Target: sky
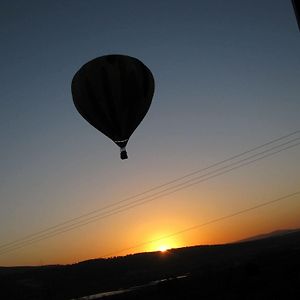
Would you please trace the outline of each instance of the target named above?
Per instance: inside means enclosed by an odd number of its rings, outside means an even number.
[[[300,147],[296,146],[252,163],[134,207],[99,219],[62,233],[56,225],[85,215],[181,177],[300,129],[300,36],[291,2],[283,0],[223,1],[179,1],[111,0],[19,1],[13,0],[0,3],[0,31],[1,35],[0,62],[0,126],[0,266],[59,264],[66,264],[109,255],[158,250],[160,246],[173,247],[231,242],[248,236],[279,229],[300,227],[300,199],[299,194],[243,214],[180,233],[186,229],[298,191],[300,184]],[[156,87],[151,108],[143,121],[131,137],[127,148],[129,159],[125,161],[120,160],[118,147],[84,120],[76,110],[72,100],[70,84],[75,72],[87,61],[106,54],[126,54],[140,59],[153,72]],[[40,231],[37,242],[32,235]],[[288,137],[299,139],[300,133]]]

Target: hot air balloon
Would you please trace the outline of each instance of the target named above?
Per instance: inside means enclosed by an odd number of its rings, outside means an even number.
[[[299,31],[300,29],[300,1],[298,0],[292,0],[292,2],[294,9],[298,25]]]
[[[120,153],[121,159],[127,159],[126,146],[130,137],[145,116],[150,107],[154,91],[154,79],[150,70],[141,61],[136,58],[125,55],[107,55],[93,59],[82,66],[75,74],[72,81],[71,87],[73,99],[75,106],[84,119],[109,138],[120,147]]]

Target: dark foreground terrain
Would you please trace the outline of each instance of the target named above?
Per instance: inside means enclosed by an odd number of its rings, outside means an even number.
[[[112,291],[145,284],[160,279],[168,279],[161,282],[118,295],[101,298],[110,300],[133,299],[274,299],[300,299],[300,231],[293,231],[288,233],[254,240],[231,244],[211,246],[199,246],[170,250],[166,253],[144,253],[108,259],[100,259],[87,261],[72,265],[56,266],[30,267],[0,268],[0,299],[36,300],[61,299],[72,299],[108,291]],[[186,274],[186,277],[175,278]]]

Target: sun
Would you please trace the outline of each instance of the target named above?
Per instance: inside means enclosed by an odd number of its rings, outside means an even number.
[[[159,245],[159,251],[162,252],[166,252],[169,248],[169,247],[165,245],[161,245],[160,247]]]

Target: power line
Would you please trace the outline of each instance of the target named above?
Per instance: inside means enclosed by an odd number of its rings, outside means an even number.
[[[103,256],[104,257],[111,257],[117,254],[121,253],[125,251],[131,250],[160,241],[172,237],[203,227],[219,222],[226,220],[231,218],[257,209],[263,207],[282,201],[300,194],[299,190],[297,192],[286,195],[279,198],[250,207],[230,214],[216,218],[206,222],[192,226],[165,236],[164,236],[160,238],[145,242],[138,244],[134,246],[122,249]]]
[[[182,186],[176,188],[163,194],[156,195],[155,197],[149,198],[149,196],[132,202],[107,212],[103,214],[91,217],[88,219],[60,228],[59,228],[54,231],[46,233],[42,235],[37,236],[29,240],[28,239],[24,241],[8,246],[0,252],[0,255],[11,251],[19,249],[32,244],[49,238],[75,229],[99,220],[125,211],[144,204],[162,197],[166,196],[183,189],[218,176],[254,162],[283,151],[296,146],[300,144],[300,143],[294,144],[279,150],[271,152],[255,159],[241,163],[241,162],[246,160],[250,158],[248,158],[238,161],[239,164],[233,167],[229,166],[223,167],[215,171],[219,171],[223,168],[222,172],[215,172],[215,174],[210,174],[205,179],[201,175],[202,179],[195,182],[190,182],[189,184]],[[282,145],[282,144],[275,147],[272,147],[272,149]],[[251,157],[259,155],[257,154],[251,156]],[[260,153],[266,152],[266,150],[262,152]]]
[[[2,247],[7,249],[1,249],[5,251],[5,252],[9,250],[6,248],[13,248],[21,244],[25,244],[29,242],[35,241],[39,241],[48,237],[51,237],[58,234],[71,230],[98,220],[99,218],[103,218],[123,211],[156,199],[168,194],[159,195],[153,198],[156,195],[171,189],[177,188],[174,185],[174,187],[166,189],[149,197],[153,197],[147,200],[149,196],[133,201],[130,203],[117,208],[107,212],[105,212],[105,215],[99,215],[91,217],[87,220],[83,220],[74,224],[71,224],[62,228],[58,228],[55,230],[48,233],[45,233],[29,240],[27,239],[22,242],[19,239],[19,242],[14,244],[10,243],[2,246]],[[268,156],[272,155],[298,145],[299,144],[295,144],[280,150],[273,153],[268,154],[263,157],[254,160],[224,171],[213,175],[212,172],[207,174],[203,176],[211,175],[209,178],[202,178],[201,182],[228,172],[234,169],[261,159]],[[291,141],[275,146],[270,149],[265,150],[250,157],[254,157],[258,155],[269,151],[273,149],[289,143],[295,140],[300,139],[298,138]],[[183,184],[177,185],[177,187],[181,185],[182,187],[176,189],[168,193],[169,194],[177,191],[192,185],[199,183],[199,181],[192,183],[187,186],[182,186]],[[213,172],[214,173],[223,169],[230,167],[230,165],[221,168]],[[232,164],[233,165],[249,159],[249,157]],[[138,203],[134,205],[131,204],[135,203],[142,200],[145,201]],[[184,184],[185,184],[192,180],[187,180]],[[199,179],[199,177],[192,179],[193,180]],[[125,207],[125,209],[120,210],[120,209]],[[128,207],[130,205],[132,206]],[[120,211],[114,211],[118,210]]]
[[[293,132],[272,140],[261,145],[257,146],[238,154],[232,156],[228,158],[210,165],[201,169],[188,173],[182,176],[172,180],[165,183],[151,188],[143,192],[128,197],[92,211],[70,219],[32,234],[30,234],[14,241],[10,242],[6,244],[0,245],[0,249],[5,246],[10,245],[15,243],[51,230],[59,227],[66,224],[71,223],[80,219],[94,214],[104,210],[108,208],[116,206],[122,203],[141,196],[153,191],[177,182],[181,180],[213,168],[219,165],[223,164],[227,162],[243,156],[247,154],[275,143],[282,140],[300,133],[300,129]]]
[[[124,205],[105,212],[99,215],[91,216],[92,214],[116,205],[117,204],[112,204],[87,214],[80,216],[89,216],[91,217],[74,223],[74,221],[81,219],[79,217],[73,219],[73,225],[70,220],[28,236],[10,243],[5,244],[0,246],[0,255],[26,246],[37,242],[80,227],[110,216],[127,210],[154,200],[170,194],[199,183],[210,179],[246,165],[291,148],[299,145],[299,143],[295,144],[289,146],[274,152],[270,152],[270,151],[299,140],[300,138],[295,138],[279,145],[274,146],[268,149],[245,158],[238,161],[222,167],[209,173],[188,180],[184,182],[155,193],[136,200]],[[265,146],[269,145],[290,136],[294,135],[300,131],[295,132],[280,138],[278,138],[263,145]],[[231,158],[202,169],[201,171],[207,170],[215,166],[220,165],[227,161],[233,160],[233,156]],[[254,149],[258,149],[264,147],[262,145],[243,152],[243,156],[245,153],[250,153]],[[240,163],[255,157],[260,156],[265,153],[267,154],[242,164]],[[183,178],[187,178],[189,176],[187,175],[172,181],[173,182],[178,181]],[[167,186],[171,182],[161,185],[158,187]],[[242,156],[242,154],[235,155],[234,158]],[[150,190],[139,194],[140,195],[146,194]],[[136,196],[127,198],[127,201],[135,197]],[[199,169],[197,172],[193,172],[193,174],[200,173]],[[117,203],[125,202],[123,199]],[[155,191],[155,188],[150,189]]]

